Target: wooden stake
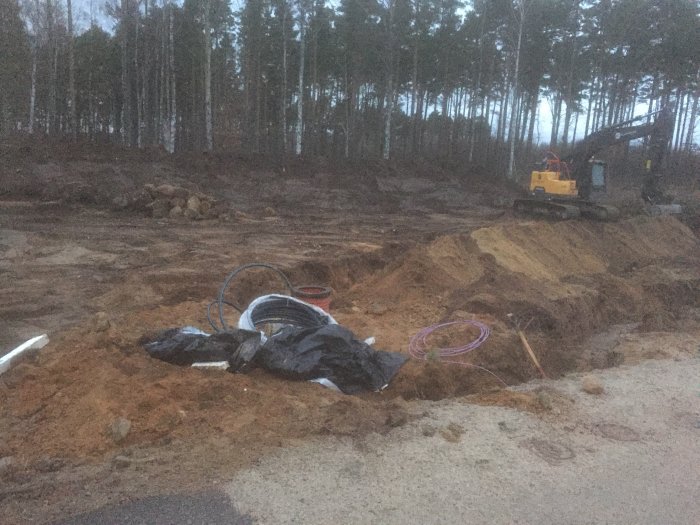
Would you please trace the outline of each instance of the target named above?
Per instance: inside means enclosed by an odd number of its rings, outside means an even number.
[[[516,331],[521,341],[524,348],[528,354],[530,358],[535,365],[542,377],[546,379],[547,377],[540,364],[538,360],[530,346],[522,330],[516,327]]]

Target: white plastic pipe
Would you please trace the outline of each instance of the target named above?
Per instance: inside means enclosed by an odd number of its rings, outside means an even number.
[[[24,352],[31,349],[40,349],[49,343],[48,335],[44,334],[43,335],[37,336],[20,345],[7,354],[0,358],[0,375],[7,371],[11,366],[12,362]]]

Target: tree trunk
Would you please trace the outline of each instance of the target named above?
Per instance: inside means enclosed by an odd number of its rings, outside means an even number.
[[[424,129],[426,129],[425,123],[427,122],[428,118],[428,113],[430,105],[430,100],[428,92],[425,88],[422,92],[421,100],[422,118],[419,124],[419,150],[425,150],[425,136]],[[428,146],[432,148],[432,141],[430,135],[428,135]]]
[[[561,119],[561,111],[562,97],[560,93],[556,93],[555,98],[554,107],[552,117],[552,127],[550,141],[550,149],[555,149],[558,143],[560,121]]]
[[[169,92],[168,121],[168,140],[166,146],[166,150],[170,153],[174,153],[176,142],[177,108],[176,99],[176,83],[174,53],[174,17],[172,4],[169,4],[168,49],[168,68]]]
[[[313,139],[312,143],[313,151],[317,155],[320,151],[321,146],[320,141],[321,135],[320,130],[321,128],[319,120],[319,91],[318,68],[318,17],[319,13],[315,5],[312,8],[313,26],[314,30],[312,34],[312,62],[311,99],[310,97],[312,115],[311,119],[312,125],[312,133]]]
[[[122,143],[127,146],[131,146],[131,134],[130,136],[131,124],[130,96],[128,72],[128,53],[127,49],[128,39],[128,25],[127,21],[128,5],[128,0],[121,0],[122,16],[121,21],[122,37],[121,44],[122,48],[121,59],[121,85],[122,95],[121,118],[121,135]]]
[[[691,100],[690,93],[686,93],[684,97],[684,102],[682,106],[682,114],[679,113],[679,118],[683,120],[679,128],[678,139],[678,143],[679,145],[678,150],[679,152],[685,149],[684,144],[685,137],[686,133],[685,132],[688,121],[688,117]]]
[[[519,105],[520,109],[519,114],[518,128],[520,131],[518,139],[520,148],[524,142],[525,142],[526,138],[528,119],[533,119],[529,112],[530,105],[525,103],[525,97],[522,93],[519,100]]]
[[[304,88],[305,47],[306,16],[304,0],[301,0],[299,4],[300,42],[300,56],[299,73],[298,88],[297,113],[296,139],[295,148],[295,152],[298,157],[302,154],[303,124],[303,110]]]
[[[67,0],[68,48],[69,72],[69,84],[68,88],[69,96],[68,104],[72,138],[76,141],[78,131],[76,102],[75,75],[74,40],[73,31],[72,0]]]
[[[168,97],[169,89],[166,82],[167,74],[167,70],[166,66],[169,54],[168,52],[166,27],[167,23],[166,14],[166,9],[163,7],[162,16],[162,23],[160,29],[160,49],[158,58],[160,65],[159,74],[157,119],[159,144],[166,145],[166,120],[165,116],[168,106],[169,108]]]
[[[35,118],[36,94],[36,85],[37,63],[37,54],[36,43],[32,43],[31,53],[32,55],[31,83],[30,88],[29,115],[28,130],[28,134],[33,134],[34,130]]]
[[[500,143],[505,143],[506,139],[506,128],[508,123],[507,119],[508,115],[508,106],[509,108],[511,90],[506,82],[502,88],[502,98],[500,99],[498,128],[497,133],[497,141]]]
[[[516,58],[513,82],[513,87],[511,113],[509,135],[510,144],[509,151],[509,159],[507,175],[508,179],[515,180],[515,160],[516,126],[516,116],[518,112],[518,84],[520,56],[522,37],[525,13],[524,8],[524,0],[519,0],[520,19],[516,53]]]
[[[261,53],[260,46],[258,46],[256,54],[255,67],[254,65],[255,79],[255,121],[254,126],[255,148],[255,153],[260,153],[261,133],[261,97],[262,93],[260,67],[261,69]]]
[[[468,158],[469,163],[472,163],[474,154],[476,127],[475,119],[477,98],[480,94],[481,89],[483,65],[483,43],[484,25],[483,18],[480,27],[480,33],[478,42],[479,52],[479,62],[476,85],[473,93],[473,97],[470,98],[470,105],[472,105],[470,121],[469,153]],[[482,110],[482,117],[483,115],[483,108]]]
[[[143,120],[142,103],[140,86],[139,63],[138,55],[139,49],[139,39],[140,33],[139,28],[140,24],[138,8],[136,16],[133,22],[134,24],[134,42],[133,65],[133,76],[135,83],[136,120],[136,144],[139,149],[143,146],[143,139],[142,135],[143,127]]]
[[[286,32],[288,11],[287,6],[287,0],[284,0],[284,10],[282,24],[282,36],[283,44],[282,48],[283,52],[282,58],[283,68],[283,82],[281,100],[281,114],[282,150],[283,158],[286,158],[287,152],[287,103],[288,81],[287,48],[287,36]]]
[[[587,108],[587,112],[584,132],[584,136],[587,136],[589,133],[589,127],[591,119],[592,108],[594,104],[595,77],[593,77],[590,84],[589,89],[589,96]]]
[[[424,107],[424,97],[425,95],[424,90],[420,87],[417,94],[418,96],[415,123],[413,149],[413,155],[420,155],[422,148],[422,130]]]
[[[411,90],[412,90],[411,99],[411,153],[415,155],[416,145],[417,129],[418,117],[417,92],[418,88],[417,85],[418,55],[418,45],[416,41],[414,45],[412,65]]]
[[[393,53],[394,49],[393,36],[393,24],[395,4],[395,0],[389,0],[389,16],[387,26],[387,33],[386,54],[385,58],[387,79],[386,81],[384,127],[384,138],[382,156],[384,160],[389,160],[391,148],[391,127],[394,97],[393,88]]]
[[[151,133],[152,123],[151,106],[149,102],[149,92],[148,85],[150,66],[150,59],[149,44],[143,45],[143,56],[141,72],[141,100],[142,110],[141,129],[140,133],[144,143],[148,144],[152,143]],[[145,21],[148,22],[149,18],[149,13],[148,0],[144,0],[144,9]]]
[[[89,141],[93,142],[94,138],[96,123],[96,116],[94,110],[92,83],[92,69],[88,74],[88,118],[87,120]]]
[[[694,97],[693,105],[690,113],[688,125],[686,133],[685,146],[686,151],[690,154],[694,134],[700,96],[696,93]]]
[[[538,116],[537,113],[539,99],[538,95],[538,91],[534,91],[531,95],[531,99],[530,101],[531,105],[530,110],[531,115],[529,123],[528,133],[527,138],[527,151],[528,155],[531,152],[533,143],[535,122],[536,122]]]
[[[676,122],[674,133],[675,140],[672,143],[674,153],[680,150],[680,142],[683,135],[683,127],[682,129],[683,121],[682,123],[683,118],[685,95],[681,89],[679,88],[677,92],[676,100],[678,101],[676,108],[675,124]]]
[[[391,128],[393,105],[393,73],[389,72],[387,80],[384,124],[384,139],[382,155],[384,160],[389,160],[391,148]]]
[[[206,0],[204,4],[204,31],[205,71],[204,77],[205,113],[205,146],[207,151],[213,151],[212,109],[211,90],[211,45],[210,24],[211,0]]]
[[[56,114],[57,78],[57,58],[58,50],[56,42],[54,27],[54,12],[52,0],[47,0],[46,12],[47,14],[47,27],[50,58],[47,115],[46,130],[48,134],[52,134],[56,132],[56,125],[57,121]]]
[[[10,133],[12,127],[10,121],[10,110],[9,103],[7,95],[7,91],[1,89],[0,94],[0,136],[6,135]]]
[[[345,110],[345,132],[344,155],[346,159],[349,158],[351,123],[351,112],[352,96],[350,91],[347,50],[344,54],[345,60],[344,76],[345,78],[345,95],[346,99]]]

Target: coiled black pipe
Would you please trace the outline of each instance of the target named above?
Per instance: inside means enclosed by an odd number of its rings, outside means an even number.
[[[290,324],[303,327],[320,326],[328,323],[328,319],[320,315],[314,310],[302,304],[282,298],[273,298],[258,306],[252,316],[255,325],[269,323]],[[218,298],[207,305],[207,319],[212,327],[216,332],[228,332],[230,328],[224,318],[224,306],[230,306],[242,313],[244,309],[234,302],[229,302],[224,299],[226,292],[233,281],[241,272],[255,268],[263,268],[274,271],[281,278],[291,295],[294,288],[285,274],[279,269],[267,263],[250,263],[238,267],[227,276],[220,288]],[[211,315],[211,307],[216,305],[219,312],[219,323],[215,322]]]
[[[298,327],[306,328],[323,326],[329,323],[328,317],[322,315],[310,307],[284,297],[270,297],[265,301],[256,306],[251,313],[251,319],[255,327],[269,323],[290,325]]]

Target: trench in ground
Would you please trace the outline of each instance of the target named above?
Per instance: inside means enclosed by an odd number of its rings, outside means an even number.
[[[480,348],[456,360],[488,369],[511,386],[539,376],[525,352],[512,324],[514,320],[522,327],[549,378],[573,371],[585,371],[633,362],[639,355],[624,355],[620,341],[650,340],[651,334],[693,331],[697,326],[700,297],[700,273],[697,267],[698,242],[692,231],[673,218],[638,217],[615,223],[577,222],[553,223],[540,221],[487,227],[468,234],[441,236],[426,244],[409,248],[393,243],[375,251],[333,261],[307,261],[286,270],[294,283],[319,283],[334,288],[333,315],[363,338],[374,335],[377,348],[406,353],[410,337],[423,327],[454,320],[473,319],[486,323],[492,330],[490,338]],[[449,328],[435,334],[429,339],[428,362],[412,361],[405,366],[386,393],[387,397],[441,399],[492,390],[500,385],[492,376],[474,367],[445,364],[430,350],[463,345],[474,339],[479,332],[473,328]],[[252,298],[258,290],[274,287],[274,278],[244,275],[236,285],[237,300]],[[662,350],[644,354],[648,357],[664,357]]]
[[[585,222],[505,222],[463,234],[443,235],[421,244],[391,242],[333,260],[317,259],[280,266],[295,284],[327,284],[335,290],[331,313],[360,338],[376,336],[376,348],[405,353],[410,337],[423,327],[448,320],[477,318],[493,330],[485,344],[462,359],[491,371],[512,386],[538,377],[507,319],[509,313],[527,325],[526,334],[546,373],[553,378],[571,371],[614,366],[638,358],[669,357],[656,342],[659,334],[674,337],[684,353],[697,352],[700,279],[698,240],[690,230],[673,218],[638,217],[612,224]],[[28,466],[42,456],[100,460],[116,453],[148,447],[151,455],[187,450],[189,469],[223,473],[250,463],[271,448],[292,444],[314,435],[361,436],[371,432],[386,432],[411,415],[406,400],[451,398],[469,394],[490,395],[501,387],[482,370],[434,361],[409,360],[384,392],[349,397],[305,382],[287,381],[257,369],[248,374],[211,373],[176,366],[149,358],[138,341],[147,332],[191,323],[206,329],[205,308],[217,290],[206,267],[185,276],[166,272],[151,274],[146,281],[124,281],[117,294],[107,293],[102,304],[143,303],[114,316],[104,327],[86,323],[56,335],[42,353],[5,374],[0,382],[0,428],[5,428],[0,454],[25,458]],[[273,291],[280,283],[267,273],[252,273],[241,278],[234,291],[243,302],[261,291]],[[435,346],[452,346],[475,336],[468,330],[435,335]],[[132,422],[126,440],[115,443],[107,430],[119,416]]]

